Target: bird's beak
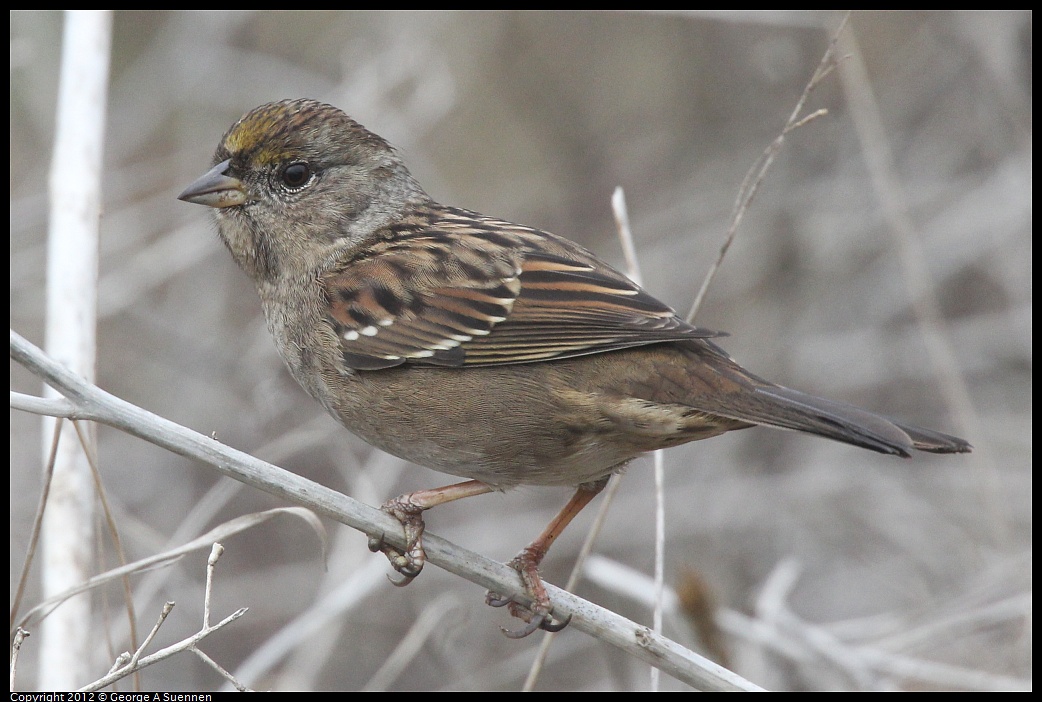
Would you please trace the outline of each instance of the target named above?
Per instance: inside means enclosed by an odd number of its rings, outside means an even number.
[[[225,160],[214,167],[187,187],[177,198],[183,201],[218,208],[234,207],[245,204],[250,200],[243,184],[239,179],[226,174],[230,164],[230,160]]]

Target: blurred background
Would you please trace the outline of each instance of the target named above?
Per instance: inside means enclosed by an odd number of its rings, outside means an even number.
[[[1031,683],[1032,14],[1015,12],[855,13],[846,31],[860,49],[868,81],[829,76],[807,105],[830,112],[791,134],[757,196],[696,320],[701,326],[731,332],[722,345],[746,367],[773,381],[967,437],[976,453],[904,461],[801,435],[755,428],[666,452],[666,581],[703,604],[667,613],[664,633],[772,689],[989,689]],[[374,505],[403,492],[446,484],[452,479],[378,453],[341,428],[289,378],[268,336],[255,292],[218,240],[207,212],[174,199],[209,163],[220,136],[244,111],[269,100],[307,96],[333,103],[398,147],[415,175],[435,199],[572,237],[616,265],[623,265],[609,200],[615,186],[624,188],[646,288],[685,314],[721,246],[740,182],[757,157],[776,138],[823,54],[839,15],[819,12],[139,12],[115,13],[102,226],[98,383],[121,398]],[[229,540],[216,577],[215,617],[247,605],[249,613],[202,648],[257,689],[515,690],[524,679],[540,636],[508,641],[497,626],[513,626],[504,611],[487,608],[480,588],[431,566],[405,590],[389,585],[385,559],[367,552],[364,535],[329,522],[332,552],[326,569],[314,534],[298,520],[278,519]],[[62,14],[11,12],[10,195],[11,327],[36,344],[43,343],[46,184],[52,145]],[[156,553],[236,516],[280,505],[278,500],[104,426],[98,430],[102,473],[131,560]],[[525,488],[439,507],[426,517],[431,531],[497,560],[506,560],[535,536],[569,496],[568,490]],[[556,639],[537,689],[645,690],[648,667],[573,629]],[[654,499],[650,459],[630,465],[594,552],[643,575],[653,573]],[[179,603],[153,648],[191,634],[198,628],[206,556],[202,553],[136,580],[138,617],[146,631],[167,599]],[[40,487],[40,420],[11,413],[11,582],[16,580]],[[863,123],[877,117],[892,158],[892,189],[915,231],[902,237],[869,174]],[[193,656],[181,655],[144,672],[144,689],[208,690],[223,682]],[[578,594],[648,625],[650,610],[596,569],[579,583]],[[117,588],[96,595],[99,629],[107,621],[111,649],[98,642],[98,678],[128,645]],[[563,586],[597,503],[555,545],[542,569],[547,580]],[[806,641],[823,632],[873,661],[859,676]],[[916,310],[921,288],[941,306],[943,324],[924,324]],[[11,389],[38,394],[40,383],[12,362]],[[20,661],[20,685],[31,685],[38,663],[28,643]],[[100,544],[98,571],[113,566],[112,549]],[[709,611],[723,630],[698,625]],[[871,93],[879,113],[862,107]],[[663,689],[687,689],[665,677]]]

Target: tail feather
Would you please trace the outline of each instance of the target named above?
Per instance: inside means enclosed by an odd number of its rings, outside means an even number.
[[[926,429],[894,420],[890,420],[913,439],[913,445],[917,450],[934,453],[969,453],[973,449],[970,443],[963,439],[932,430]]]
[[[971,446],[962,439],[893,420],[847,404],[821,398],[780,386],[769,385],[756,388],[753,394],[760,400],[752,412],[743,411],[741,419],[772,426],[806,432],[883,453],[908,457],[913,449],[936,453],[962,453],[971,451]]]

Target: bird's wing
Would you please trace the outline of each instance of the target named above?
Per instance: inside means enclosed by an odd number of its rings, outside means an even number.
[[[717,333],[693,327],[677,317],[673,310],[577,245],[542,231],[448,207],[434,213],[405,219],[379,240],[340,264],[322,280],[328,303],[328,319],[341,341],[346,366],[366,371],[408,363],[447,366],[469,366],[524,363],[583,355],[660,342],[721,336]]]

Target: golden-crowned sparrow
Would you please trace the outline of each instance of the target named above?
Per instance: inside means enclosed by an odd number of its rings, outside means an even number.
[[[374,538],[369,545],[385,552],[407,583],[424,565],[422,511],[440,503],[522,484],[578,486],[575,496],[547,529],[512,561],[534,603],[527,609],[511,603],[511,611],[529,623],[518,635],[559,627],[536,568],[557,534],[602,488],[608,476],[639,454],[756,425],[799,430],[884,453],[906,456],[914,449],[939,453],[968,452],[967,441],[772,384],[746,371],[709,339],[720,335],[687,324],[668,307],[577,244],[547,232],[441,204],[428,197],[390,145],[334,107],[305,99],[266,104],[249,112],[227,131],[216,151],[213,168],[185,189],[179,199],[215,208],[220,236],[241,268],[255,281],[275,344],[296,380],[348,429],[375,446],[413,462],[470,480],[397,497],[383,507],[402,522],[409,547],[402,553]]]

